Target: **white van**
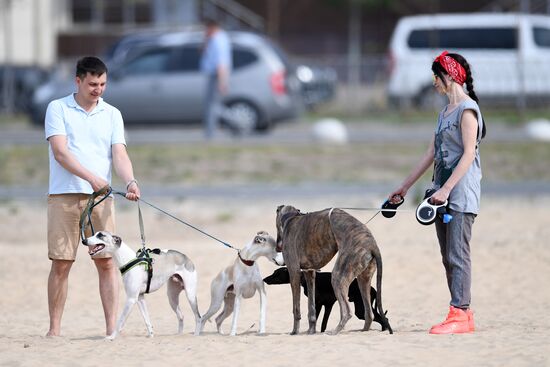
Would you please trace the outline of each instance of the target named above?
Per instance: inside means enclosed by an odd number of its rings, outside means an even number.
[[[550,96],[550,16],[509,13],[473,13],[471,14],[445,14],[410,16],[400,19],[395,29],[390,42],[390,57],[391,69],[388,90],[390,101],[421,106],[433,105],[435,96],[433,90],[431,65],[435,57],[445,50],[463,55],[470,64],[474,81],[474,89],[481,102],[517,100],[533,101]]]

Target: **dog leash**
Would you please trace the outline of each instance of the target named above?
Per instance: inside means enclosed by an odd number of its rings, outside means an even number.
[[[376,211],[376,213],[364,224],[368,224],[371,221],[379,214],[382,212],[390,213],[405,212],[412,212],[415,210],[401,209],[384,209],[380,208],[364,207],[339,207],[339,209],[346,210],[367,211]]]
[[[239,249],[224,241],[191,224],[177,217],[153,204],[141,198],[137,199],[138,207],[140,228],[142,239],[143,244],[145,240],[145,237],[143,227],[143,221],[139,204],[140,201],[146,204],[160,212],[185,225],[212,239],[233,250],[240,251]],[[114,191],[111,189],[112,193],[125,197],[126,193],[118,191]]]
[[[106,186],[96,192],[93,192],[88,201],[80,217],[79,224],[81,240],[83,241],[85,238],[85,231],[87,226],[89,225],[91,230],[92,236],[95,232],[91,218],[92,211],[94,207],[98,205],[103,201],[110,195],[112,190],[109,186]],[[98,196],[104,196],[99,201],[95,201]],[[86,219],[89,221],[85,224]]]
[[[143,264],[148,275],[147,280],[145,293],[149,293],[154,270],[153,267],[154,260],[150,255],[150,253],[160,254],[160,249],[154,249],[152,250],[146,247],[145,233],[141,209],[138,201],[137,203],[138,207],[138,218],[139,222],[142,247],[136,254],[136,258],[121,268],[119,269],[122,275],[135,266]],[[124,193],[117,191],[113,192],[113,190],[110,186],[106,186],[97,193],[92,194],[91,200],[88,201],[87,211],[92,232],[93,235],[94,231],[91,221],[91,213],[94,207],[96,206],[108,197],[113,193],[125,196]],[[97,202],[93,198],[98,196],[103,194],[103,198]],[[94,202],[91,206],[89,205],[90,201]]]

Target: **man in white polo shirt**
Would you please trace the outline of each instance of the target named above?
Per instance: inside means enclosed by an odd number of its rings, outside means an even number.
[[[107,66],[97,57],[84,57],[77,62],[75,79],[77,88],[76,93],[51,102],[48,107],[45,119],[45,128],[46,138],[49,142],[49,162],[50,166],[48,208],[48,255],[52,262],[48,282],[48,300],[50,324],[47,336],[59,336],[62,316],[68,291],[68,277],[80,243],[79,219],[90,195],[111,183],[111,167],[114,166],[116,173],[126,184],[127,193],[126,198],[134,201],[139,198],[140,192],[137,182],[134,178],[132,165],[126,150],[123,121],[120,111],[107,103],[101,97],[106,87],[107,77]],[[111,335],[115,328],[118,302],[118,275],[116,266],[111,258],[101,254],[93,257],[99,276],[99,289],[106,322],[106,335]],[[105,230],[114,232],[114,199],[110,197],[94,208],[92,215],[92,222],[95,230]]]

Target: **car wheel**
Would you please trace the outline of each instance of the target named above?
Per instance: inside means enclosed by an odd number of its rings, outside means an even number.
[[[235,133],[241,135],[246,135],[251,133],[255,130],[262,130],[263,125],[261,120],[261,116],[257,108],[249,102],[245,101],[234,101],[227,104],[222,116],[222,124],[227,127]]]

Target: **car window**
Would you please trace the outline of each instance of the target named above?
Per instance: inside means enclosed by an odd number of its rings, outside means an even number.
[[[550,47],[550,29],[546,28],[538,27],[534,27],[534,36],[535,44],[541,47]]]
[[[171,72],[181,72],[198,71],[200,67],[201,47],[198,43],[194,45],[186,45],[175,49],[169,62],[168,69]]]
[[[234,69],[238,69],[244,67],[253,63],[257,61],[258,57],[253,51],[236,47],[232,47],[232,61]]]
[[[469,49],[517,49],[517,29],[513,28],[457,28],[455,29],[421,29],[412,31],[408,40],[408,45],[412,48],[416,49],[427,48]]]
[[[171,49],[156,49],[145,52],[126,64],[125,70],[127,75],[132,75],[141,74],[139,75],[156,74],[161,73],[166,71],[168,66],[168,61],[170,57]]]

